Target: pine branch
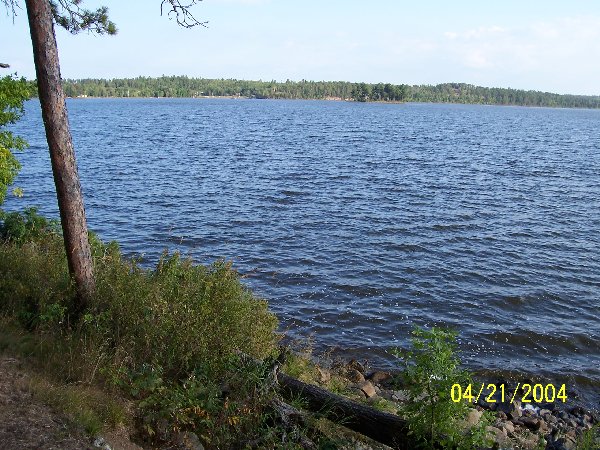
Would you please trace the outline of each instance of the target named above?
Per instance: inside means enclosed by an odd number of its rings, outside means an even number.
[[[94,11],[82,8],[81,7],[82,0],[60,0],[56,1],[52,0],[50,2],[54,18],[56,23],[67,30],[72,34],[76,34],[82,31],[87,31],[102,35],[105,34],[113,35],[117,33],[116,24],[108,19],[108,7],[101,7]]]

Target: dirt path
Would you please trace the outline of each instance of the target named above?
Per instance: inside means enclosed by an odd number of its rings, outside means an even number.
[[[47,406],[35,400],[27,389],[27,373],[20,368],[19,361],[5,355],[0,355],[0,450],[38,449],[51,450],[62,450],[89,449],[93,448],[88,438],[75,431],[65,418]]]

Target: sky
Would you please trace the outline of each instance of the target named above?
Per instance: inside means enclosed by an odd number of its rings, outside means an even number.
[[[504,0],[500,1],[470,0],[372,0],[368,1],[342,0],[204,0],[191,9],[198,19],[208,21],[207,28],[183,29],[159,11],[161,0],[85,0],[84,5],[94,8],[105,5],[119,30],[117,36],[71,35],[63,30],[56,30],[63,78],[115,78],[140,76],[187,75],[191,77],[275,80],[317,80],[404,84],[434,84],[448,82],[463,82],[478,85],[577,94],[600,95],[600,0]],[[35,77],[28,27],[24,8],[14,20],[0,8],[0,62],[11,63],[11,71],[30,78]]]

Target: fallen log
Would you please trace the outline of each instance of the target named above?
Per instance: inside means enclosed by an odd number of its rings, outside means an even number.
[[[271,385],[276,384],[279,392],[286,400],[294,400],[300,397],[307,401],[307,409],[312,412],[321,414],[327,418],[368,437],[398,450],[406,450],[414,447],[408,435],[408,424],[405,420],[396,415],[377,410],[361,403],[339,396],[317,386],[303,382],[278,371],[288,354],[285,349],[271,365],[270,371]],[[242,352],[236,352],[242,360],[258,365],[265,364]]]
[[[329,419],[339,423],[348,428],[394,448],[402,450],[412,448],[408,435],[408,426],[405,420],[395,415],[383,412],[332,393],[320,387],[304,383],[281,372],[277,372],[277,378],[280,393],[287,399],[296,399],[300,397],[307,401],[309,410],[322,414]]]

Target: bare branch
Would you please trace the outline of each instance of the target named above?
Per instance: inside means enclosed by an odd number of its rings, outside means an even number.
[[[17,9],[21,9],[21,8],[18,3],[17,0],[1,0],[4,5],[6,9],[7,16],[12,16],[13,23],[14,25],[14,21],[17,14]]]
[[[174,17],[178,25],[187,28],[191,28],[199,25],[207,28],[207,21],[201,22],[194,17],[189,10],[193,6],[203,0],[188,0],[188,2],[183,4],[180,0],[162,0],[161,5],[161,15],[163,15],[164,11],[167,11],[167,16],[171,19]]]

